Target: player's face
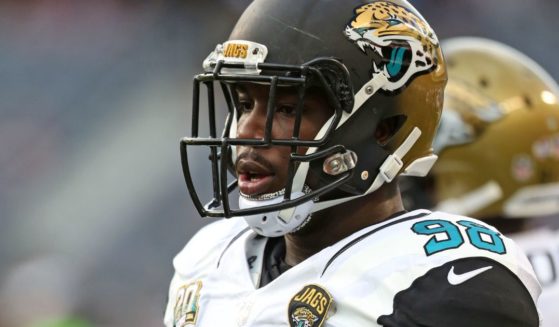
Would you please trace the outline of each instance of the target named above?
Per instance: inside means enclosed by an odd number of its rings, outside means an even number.
[[[238,146],[235,166],[238,178],[238,185],[241,192],[252,196],[279,191],[286,186],[291,148],[287,146],[262,147]],[[239,118],[237,125],[237,138],[262,139],[265,134],[266,117],[269,94],[269,86],[254,84],[240,84],[235,87],[235,91]],[[296,112],[299,96],[294,88],[281,88],[277,89],[275,109],[271,137],[275,139],[292,139],[296,118]],[[312,140],[329,117],[333,114],[333,110],[324,96],[317,92],[307,92],[304,99],[300,130],[300,138],[304,140]],[[297,153],[304,154],[307,148],[297,148]]]

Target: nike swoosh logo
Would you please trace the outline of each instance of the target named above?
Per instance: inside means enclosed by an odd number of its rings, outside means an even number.
[[[452,285],[457,285],[461,284],[470,279],[492,268],[492,266],[488,266],[480,268],[464,273],[460,274],[456,274],[454,271],[454,266],[452,266],[448,274],[447,278],[448,282]]]

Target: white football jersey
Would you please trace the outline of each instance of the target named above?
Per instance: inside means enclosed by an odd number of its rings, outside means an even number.
[[[294,326],[298,327],[401,326],[539,326],[539,318],[534,304],[540,294],[540,286],[527,258],[512,240],[503,236],[491,226],[471,218],[439,212],[416,210],[368,227],[324,249],[291,268],[263,287],[258,287],[266,238],[257,235],[240,219],[227,219],[208,225],[198,232],[174,260],[175,274],[170,285],[169,298],[164,320],[167,327],[200,326]]]
[[[559,232],[542,228],[509,236],[525,251],[542,286],[542,292],[537,304],[542,320],[542,326],[547,327],[552,327],[559,326],[559,311],[557,308],[559,301]]]

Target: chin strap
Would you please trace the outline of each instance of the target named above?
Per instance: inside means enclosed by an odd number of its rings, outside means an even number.
[[[308,221],[312,207],[314,202],[312,200],[291,208],[279,211],[275,211],[244,216],[245,221],[254,231],[261,235],[268,237],[278,237],[297,230],[300,226]],[[284,200],[284,196],[278,196],[274,198],[261,200],[251,199],[241,196],[239,198],[239,207],[243,209],[267,206],[280,203]],[[304,191],[291,192],[291,199],[295,199],[305,195]],[[283,216],[279,215],[287,210],[290,210],[290,216]]]
[[[403,162],[402,159],[409,151],[419,138],[421,134],[421,130],[415,126],[412,131],[396,151],[392,154],[387,157],[379,169],[379,173],[376,179],[371,188],[373,188],[378,179],[380,178],[384,181],[378,185],[380,186],[385,182],[390,183],[396,177],[403,166]],[[365,193],[371,193],[370,189]]]
[[[394,153],[388,156],[380,167],[373,183],[367,191],[360,195],[316,203],[315,203],[311,212],[315,212],[344,203],[371,193],[381,187],[385,182],[389,183],[396,177],[403,166],[402,158],[406,155],[419,138],[421,134],[421,130],[415,126],[411,133],[406,138],[402,144],[398,147]]]

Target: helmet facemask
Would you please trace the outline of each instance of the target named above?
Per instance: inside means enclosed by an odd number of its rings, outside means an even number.
[[[227,60],[218,53],[224,46],[219,46],[205,61],[206,73],[195,76],[194,87],[192,122],[192,137],[186,137],[181,140],[181,157],[185,179],[194,204],[202,216],[217,217],[232,217],[243,216],[247,219],[258,219],[263,224],[270,220],[278,220],[292,230],[310,215],[313,200],[338,187],[351,177],[356,158],[341,145],[322,147],[331,137],[344,111],[351,107],[352,90],[349,86],[347,72],[342,64],[331,58],[321,58],[300,66],[272,64],[260,62],[255,66],[250,67],[249,60],[241,64],[238,59]],[[273,194],[265,194],[254,196],[240,196],[239,207],[231,205],[231,198],[237,188],[238,180],[229,181],[228,172],[235,175],[236,148],[239,146],[261,148],[283,146],[291,149],[285,188]],[[235,99],[234,87],[240,83],[254,83],[269,86],[268,103],[266,109],[266,120],[263,138],[257,139],[236,137],[237,122],[239,114]],[[303,109],[303,100],[308,89],[320,89],[333,109],[333,114],[312,140],[304,140],[300,138],[300,132]],[[194,146],[209,147],[212,176],[213,198],[204,204],[200,201],[189,165],[189,153],[188,148]],[[281,139],[273,139],[272,132],[277,94],[282,87],[296,89],[299,99],[295,112],[295,116],[291,138]],[[319,162],[330,175],[335,176],[332,182],[311,190],[305,183],[309,170],[309,164]],[[227,108],[227,116],[222,134],[218,137],[217,132],[215,97],[215,84],[220,84]],[[200,98],[201,84],[207,89],[208,104],[209,138],[200,138],[198,134],[200,119]],[[281,235],[287,232],[277,225],[274,230],[261,232],[270,235]],[[301,154],[299,148],[307,148],[306,153]],[[250,43],[249,47],[264,47]],[[232,43],[227,42],[225,48]],[[220,58],[212,62],[213,58]]]

